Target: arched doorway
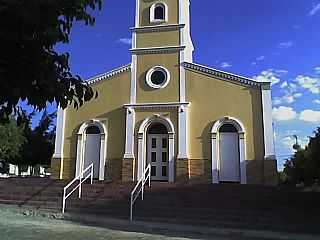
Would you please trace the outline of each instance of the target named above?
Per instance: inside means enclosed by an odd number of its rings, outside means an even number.
[[[154,174],[152,178],[153,180],[174,182],[175,165],[174,150],[175,134],[174,130],[174,126],[170,119],[159,115],[153,115],[155,116],[146,119],[142,122],[139,128],[138,135],[138,147],[137,176],[137,180],[140,180],[147,165],[149,161],[153,167],[154,166],[152,170]],[[162,174],[162,171],[168,175],[164,176],[166,174]],[[152,152],[156,152],[156,154],[152,154]],[[154,162],[152,164],[152,157]]]
[[[245,129],[243,124],[238,120],[234,118],[230,117],[225,117],[219,120],[214,123],[211,132],[211,147],[212,169],[212,183],[231,182],[238,182],[242,184],[247,184],[246,175],[246,161],[245,138]]]
[[[219,163],[220,167],[219,176],[219,182],[240,182],[240,167],[239,144],[239,136],[237,130],[232,124],[228,123],[221,126],[219,130]]]
[[[107,140],[106,127],[101,121],[97,120],[90,120],[90,121],[83,123],[80,128],[78,132],[77,147],[76,172],[76,177],[78,177],[82,171],[86,168],[92,163],[94,167],[94,179],[104,180],[105,171],[105,167],[106,153],[107,148],[106,144]]]
[[[86,169],[93,162],[94,170],[93,174],[95,179],[98,179],[99,177],[100,156],[101,142],[101,134],[100,129],[96,126],[91,126],[86,129],[85,143],[84,158],[84,169]]]
[[[147,133],[147,164],[151,163],[151,179],[154,181],[168,181],[168,163],[169,145],[168,143],[169,137],[167,128],[161,123],[154,123],[149,126]]]

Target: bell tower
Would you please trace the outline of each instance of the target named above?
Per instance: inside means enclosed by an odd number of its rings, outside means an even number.
[[[184,160],[188,158],[187,141],[187,126],[188,108],[189,104],[186,100],[186,72],[182,63],[187,62],[193,62],[193,51],[194,49],[190,34],[190,16],[189,12],[190,4],[190,0],[136,0],[136,5],[135,26],[131,28],[132,34],[132,46],[131,51],[132,56],[131,75],[130,103],[126,107],[126,139],[124,159],[135,159],[143,165],[138,165],[137,174],[139,180],[141,176],[144,162],[143,157],[143,150],[141,150],[141,155],[134,156],[134,152],[135,132],[135,126],[146,116],[157,116],[159,112],[167,115],[169,119],[177,124],[175,128],[177,144],[174,148],[177,154],[177,159]],[[174,161],[172,158],[169,177],[169,181],[173,181]],[[124,161],[125,164],[131,161]],[[138,150],[143,148],[138,146]]]
[[[184,81],[185,75],[184,70],[181,63],[186,62],[193,62],[193,51],[194,49],[190,33],[190,0],[136,0],[136,6],[135,27],[131,29],[132,33],[132,47],[131,51],[132,55],[131,103],[135,103],[139,102],[139,79],[145,74],[147,78],[145,88],[150,87],[156,89],[163,89],[170,85],[176,85],[176,89],[180,89],[179,97],[176,101],[185,101],[185,85]],[[163,61],[168,65],[172,64],[168,68],[178,65],[180,69],[167,69],[167,67],[160,68]],[[158,73],[154,75],[154,81],[150,80],[148,85],[148,76],[152,78],[152,66],[147,63],[154,64],[154,70]],[[158,83],[165,78],[169,79],[170,74],[170,81],[163,84],[153,84]],[[149,100],[141,97],[140,102]],[[176,54],[176,60],[173,59],[173,54]],[[175,100],[170,98],[166,101],[173,101]],[[146,69],[141,69],[143,64]],[[168,57],[165,62],[165,57]],[[175,90],[170,89],[171,92]],[[159,60],[158,64],[156,59]]]

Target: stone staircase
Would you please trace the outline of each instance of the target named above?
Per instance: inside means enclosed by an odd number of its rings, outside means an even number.
[[[165,222],[213,227],[242,228],[261,230],[286,231],[320,233],[320,193],[306,192],[300,192],[294,189],[286,188],[258,186],[218,185],[199,184],[195,185],[183,185],[163,183],[152,183],[152,188],[146,188],[145,195],[145,201],[137,200],[134,210],[134,220]],[[93,185],[85,184],[83,188],[82,198],[78,200],[76,192],[67,200],[66,212],[69,214],[78,213],[103,217],[129,219],[129,205],[130,193],[134,185],[132,184],[95,182]],[[0,204],[11,204],[23,207],[29,207],[60,212],[61,208],[63,188],[68,182],[47,179],[25,178],[26,179],[13,178],[0,181]]]

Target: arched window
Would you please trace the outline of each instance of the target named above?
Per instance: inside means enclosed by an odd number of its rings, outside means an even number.
[[[168,8],[166,4],[164,3],[156,3],[152,5],[150,9],[150,22],[167,22],[168,20]]]
[[[165,8],[162,4],[157,6],[156,7],[154,11],[155,20],[165,20]]]

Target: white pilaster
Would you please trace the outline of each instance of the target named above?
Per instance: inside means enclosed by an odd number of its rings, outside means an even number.
[[[174,134],[172,133],[170,134],[169,135],[169,154],[168,152],[169,158],[169,183],[173,183],[174,182],[175,172],[175,167],[174,150]]]
[[[82,150],[83,146],[82,145],[82,134],[78,134],[77,137],[77,151],[76,168],[76,177],[78,177],[81,171],[82,167],[81,168],[82,164]]]
[[[132,108],[127,108],[126,111],[126,131],[125,150],[124,159],[133,159],[134,157],[134,133],[135,115],[135,110]]]
[[[180,159],[186,159],[188,158],[188,154],[187,133],[187,122],[188,108],[184,106],[181,106],[178,110],[178,123],[179,129],[178,134],[179,132],[178,141],[178,154],[177,158]]]
[[[137,176],[137,180],[140,180],[143,174],[143,172],[145,168],[145,146],[144,135],[143,133],[139,133],[138,138],[138,163]]]
[[[245,140],[244,133],[240,133],[239,136],[239,146],[240,164],[240,183],[243,184],[247,184],[246,166],[245,151]]]
[[[62,158],[63,156],[63,150],[64,136],[65,118],[65,110],[59,107],[58,109],[57,116],[56,134],[55,143],[55,149],[53,158]]]
[[[212,133],[211,136],[211,146],[212,170],[212,183],[214,184],[218,184],[219,182],[219,178],[218,161],[218,151],[217,153],[218,148],[217,139],[217,135],[216,133]]]
[[[273,123],[272,114],[272,103],[271,88],[271,84],[269,83],[264,83],[261,88],[262,94],[263,119],[264,135],[265,160],[275,160],[276,158],[275,154],[274,137]]]

